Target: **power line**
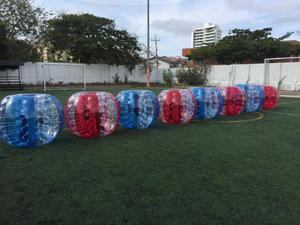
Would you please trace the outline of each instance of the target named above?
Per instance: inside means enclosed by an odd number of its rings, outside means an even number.
[[[121,4],[116,4],[104,3],[92,2],[88,2],[81,0],[69,0],[67,1],[81,4],[96,5],[107,7],[124,7],[129,8],[131,7],[136,8],[141,7],[145,7],[148,5],[146,4],[127,4],[129,5]],[[157,7],[166,6],[182,4],[186,4],[186,3],[194,1],[195,0],[182,0],[184,1],[176,2],[163,3],[157,4],[151,4],[151,7]]]
[[[150,40],[155,42],[156,55],[155,53],[157,67],[157,69],[159,65],[158,64],[158,42],[161,40],[157,39],[157,37],[155,33],[155,38]]]

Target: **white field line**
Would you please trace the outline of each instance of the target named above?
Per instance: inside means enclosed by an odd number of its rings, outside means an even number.
[[[264,112],[276,114],[285,115],[289,116],[300,117],[300,114],[293,114],[289,113],[277,112],[268,111],[264,111]]]
[[[280,97],[293,98],[300,98],[300,95],[280,95]]]
[[[291,101],[287,102],[279,103],[279,105],[287,104],[300,103],[300,101]]]

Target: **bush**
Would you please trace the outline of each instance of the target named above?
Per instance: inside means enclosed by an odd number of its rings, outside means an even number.
[[[164,82],[168,87],[172,87],[174,83],[174,77],[172,72],[169,68],[166,72],[166,70],[163,71],[163,78]]]
[[[195,65],[197,64],[191,65],[193,64],[188,64],[187,66],[182,68],[178,70],[177,71],[176,75],[178,83],[182,85],[202,85],[206,84],[207,80],[207,74],[210,72],[211,66],[207,64]]]
[[[128,76],[125,72],[124,77],[124,83],[127,84],[129,83],[128,78]]]
[[[120,82],[120,77],[116,72],[115,76],[112,77],[112,79],[113,79],[115,84],[119,84]]]

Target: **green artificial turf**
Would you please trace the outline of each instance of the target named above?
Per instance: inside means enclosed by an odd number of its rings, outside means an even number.
[[[241,224],[245,225],[284,224],[291,225],[300,224],[300,99],[282,98],[280,106],[271,112],[244,114],[238,117],[222,118],[206,121],[194,121],[189,124],[172,126],[158,122],[155,127],[143,130],[128,130],[120,128],[112,135],[95,139],[81,139],[72,135],[65,129],[53,144],[34,149],[19,150],[0,142],[0,225],[57,225],[70,224],[75,225],[121,224],[152,225],[156,224],[171,225],[216,225]],[[54,95],[64,103],[72,91],[54,91],[49,93]],[[107,86],[98,90],[108,90],[115,94],[126,87],[113,87]],[[0,91],[0,98],[12,92]],[[162,88],[152,88],[157,94]]]

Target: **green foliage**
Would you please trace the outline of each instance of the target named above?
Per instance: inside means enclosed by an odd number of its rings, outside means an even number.
[[[139,54],[140,48],[136,37],[131,35],[125,30],[121,30],[117,29],[113,20],[88,14],[63,14],[53,19],[49,20],[44,37],[45,41],[49,42],[50,46],[49,47],[56,51],[68,52],[73,58],[74,61],[84,63],[101,63],[121,65],[126,65],[131,69],[133,69],[135,65],[139,63],[140,59]]]
[[[140,65],[139,70],[140,70],[142,74],[146,74],[147,70],[147,60],[143,59],[142,59],[140,63]],[[149,63],[149,67],[151,73],[155,64],[155,62],[150,60]]]
[[[6,27],[3,22],[1,23],[0,21],[0,50],[1,54],[0,55],[0,59],[19,59],[25,61],[37,61],[40,57],[37,50],[32,44],[27,41],[23,40],[11,39],[11,40],[7,38],[7,31]]]
[[[281,40],[290,36],[291,32],[279,38],[275,38],[271,37],[272,28],[264,28],[264,29],[252,31],[248,29],[235,29],[230,31],[229,35],[223,38],[218,44],[214,45],[210,45],[206,47],[198,48],[192,51],[190,58],[194,60],[199,62],[204,61],[217,61],[218,63],[225,64],[242,63],[248,60],[259,63],[259,62],[263,62],[265,58],[276,57],[286,57],[299,54],[300,50],[299,46],[294,46],[288,43],[282,42]]]
[[[281,89],[283,82],[286,78],[286,76],[284,76],[279,80],[278,84],[277,88],[279,89],[277,90],[281,90]]]
[[[36,7],[32,4],[34,1],[26,0],[0,0],[0,20],[3,21],[7,28],[7,38],[10,40],[14,40],[21,37],[23,39],[33,40],[37,38],[42,30],[42,28],[45,23],[46,19],[48,15],[42,8]]]
[[[124,74],[124,83],[127,84],[129,83],[128,76],[127,74]]]
[[[40,59],[40,55],[37,50],[37,49],[32,46],[31,43],[21,40],[10,40],[8,43],[7,53],[6,55],[6,59],[19,59],[23,61],[37,61]]]
[[[0,53],[1,51],[0,59],[17,59],[25,61],[36,61],[41,58],[38,52],[38,44],[32,44],[38,40],[38,37],[42,30],[42,24],[44,24],[47,14],[40,8],[32,6],[32,1],[26,0],[0,0]]]
[[[7,51],[7,41],[6,32],[7,34],[6,28],[4,23],[0,21],[0,49],[1,55],[0,53],[0,58],[4,57],[3,56]]]
[[[113,78],[115,84],[119,84],[120,82],[120,77],[117,72],[112,78]]]
[[[169,87],[172,87],[174,83],[174,76],[171,70],[169,68],[168,70],[164,70],[162,76],[163,74],[163,79],[165,84]]]
[[[207,75],[211,68],[212,67],[208,64],[202,64],[196,65],[198,64],[188,64],[187,66],[182,68],[178,70],[177,71],[176,75],[178,83],[182,85],[204,85],[207,81]]]

